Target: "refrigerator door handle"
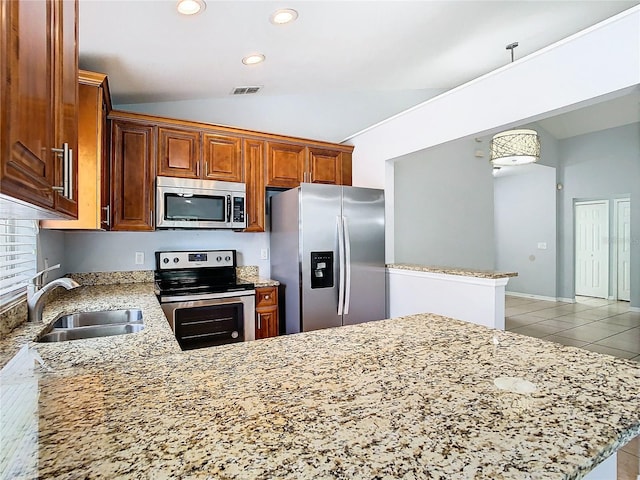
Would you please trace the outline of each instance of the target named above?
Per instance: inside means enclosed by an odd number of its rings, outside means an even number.
[[[341,215],[336,217],[337,222],[338,244],[338,266],[339,272],[338,295],[338,300],[337,315],[341,316],[343,312],[345,285],[345,270],[344,266],[345,252],[343,225],[343,221]]]
[[[350,298],[351,284],[351,260],[350,237],[347,217],[342,217],[343,222],[344,238],[344,246],[345,254],[344,258],[345,272],[346,270],[345,278],[344,311],[344,315],[347,315],[349,312]]]

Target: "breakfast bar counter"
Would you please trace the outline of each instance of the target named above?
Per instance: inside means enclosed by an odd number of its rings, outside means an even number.
[[[579,479],[640,432],[640,364],[435,315],[419,314],[388,320],[184,352],[170,348],[171,330],[153,319],[142,332],[115,337],[50,344],[29,343],[32,352],[39,352],[45,364],[10,381],[16,389],[30,382],[35,399],[22,429],[22,454],[1,465],[11,478],[160,478],[281,479]],[[499,389],[493,382],[498,377],[517,377],[536,386],[525,393]],[[158,345],[156,352],[140,343],[146,329],[147,340]],[[83,362],[81,346],[85,345],[86,357]],[[151,299],[147,311],[155,312]],[[23,399],[22,410],[30,403]]]

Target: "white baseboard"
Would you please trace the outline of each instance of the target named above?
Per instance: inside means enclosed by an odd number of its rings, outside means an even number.
[[[568,303],[576,303],[576,302],[575,298],[568,298],[558,297],[557,301]]]
[[[629,311],[634,312],[640,312],[640,307],[629,307]]]
[[[524,298],[529,298],[537,300],[550,301],[554,302],[559,301],[564,301],[566,300],[562,300],[555,298],[557,297],[551,297],[529,294],[521,293],[517,292],[505,291],[505,295],[510,296],[512,296]]]

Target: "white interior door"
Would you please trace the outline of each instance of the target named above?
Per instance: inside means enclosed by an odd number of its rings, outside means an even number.
[[[608,298],[609,258],[609,238],[608,201],[576,203],[575,208],[575,273],[576,295],[604,298]]]
[[[617,233],[616,233],[618,241],[617,246],[618,250],[617,267],[617,298],[620,300],[630,301],[630,277],[631,279],[630,267],[631,227],[630,200],[625,200],[616,202]]]

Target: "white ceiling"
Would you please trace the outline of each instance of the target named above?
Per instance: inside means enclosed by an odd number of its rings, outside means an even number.
[[[332,131],[314,136],[337,141],[407,107],[407,98],[422,100],[466,82],[510,62],[507,43],[520,42],[514,54],[520,58],[638,4],[639,0],[501,1],[219,1],[208,0],[206,11],[192,18],[177,15],[174,0],[80,0],[80,68],[108,73],[113,100],[116,105],[146,104],[200,100],[214,102],[237,102],[237,110],[252,111],[252,102],[259,106],[267,97],[284,98],[303,104],[305,96],[326,99],[332,96],[339,100],[313,103],[320,111],[325,102],[332,119]],[[291,25],[275,26],[268,21],[271,12],[284,7],[297,9],[299,19]],[[231,115],[228,121],[212,114],[211,118],[192,118],[256,129],[251,120]],[[252,97],[231,97],[233,86],[260,85],[264,88]],[[241,58],[257,51],[267,56],[264,64],[244,66]],[[386,101],[362,108],[363,94],[378,92]],[[345,122],[340,129],[341,115],[336,113],[336,105],[343,105]],[[356,107],[348,102],[351,94],[359,99]],[[291,131],[295,134],[295,124],[301,120],[292,118]],[[286,133],[287,125],[276,125],[281,133]],[[406,92],[423,92],[411,97]],[[323,111],[314,114],[323,119]]]

